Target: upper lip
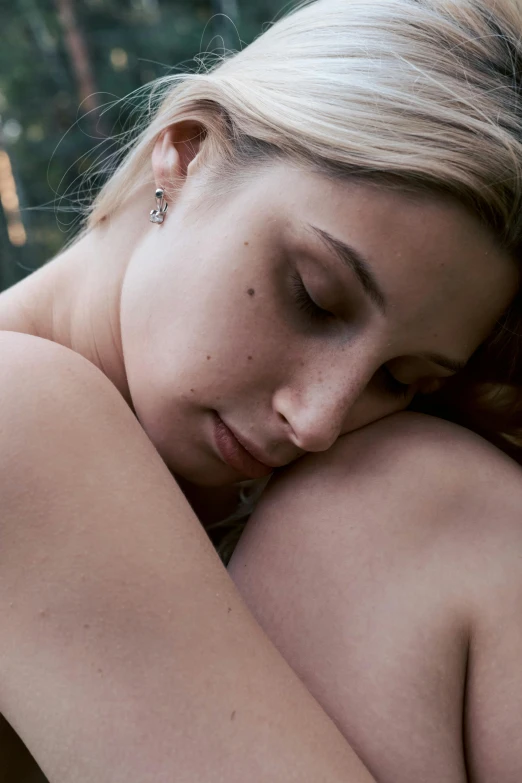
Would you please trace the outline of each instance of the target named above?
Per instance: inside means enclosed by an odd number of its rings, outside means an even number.
[[[227,423],[226,425],[243,448],[256,460],[267,467],[274,468],[280,467],[289,463],[285,462],[275,464],[258,448],[242,436],[238,435],[236,431],[231,428]]]

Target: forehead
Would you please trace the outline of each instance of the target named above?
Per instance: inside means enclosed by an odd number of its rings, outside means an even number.
[[[405,193],[374,184],[334,180],[322,175],[297,170],[285,165],[277,166],[263,178],[267,192],[269,209],[292,225],[309,222],[355,248],[366,257],[389,303],[389,318],[398,334],[410,337],[415,330],[424,343],[426,335],[432,332],[443,343],[451,346],[456,334],[460,337],[462,355],[476,348],[487,336],[515,293],[518,286],[518,272],[512,259],[501,249],[491,231],[457,199],[429,193]]]

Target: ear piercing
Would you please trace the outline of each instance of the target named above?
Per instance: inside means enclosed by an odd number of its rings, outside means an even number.
[[[168,204],[164,197],[164,191],[161,187],[155,190],[156,205],[157,203],[156,209],[152,209],[150,212],[150,222],[159,224],[163,222],[166,213],[168,208]]]

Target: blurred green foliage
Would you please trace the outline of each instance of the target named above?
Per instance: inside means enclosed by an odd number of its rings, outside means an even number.
[[[1,37],[0,56],[0,197],[0,290],[18,281],[56,254],[78,227],[78,215],[74,211],[74,202],[66,194],[74,195],[81,176],[104,148],[95,149],[104,139],[122,131],[132,119],[128,105],[104,112],[103,108],[159,76],[195,67],[193,56],[210,51],[237,50],[252,40],[288,5],[287,0],[14,0],[0,0]]]

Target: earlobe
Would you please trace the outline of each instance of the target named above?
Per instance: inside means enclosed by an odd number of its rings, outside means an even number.
[[[166,213],[168,209],[168,204],[164,197],[164,191],[161,187],[155,190],[156,203],[157,201],[156,209],[152,209],[150,212],[150,222],[159,224],[163,223]]]

